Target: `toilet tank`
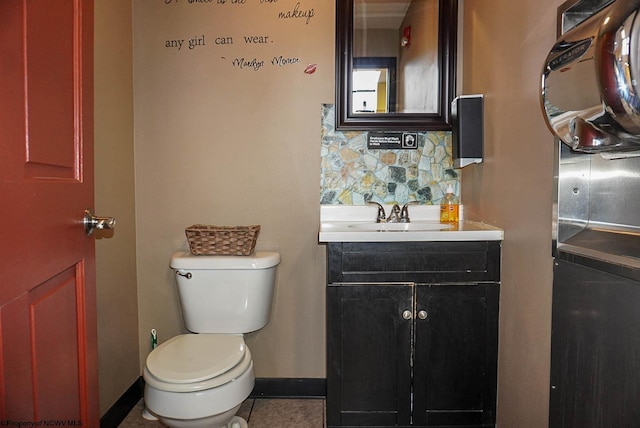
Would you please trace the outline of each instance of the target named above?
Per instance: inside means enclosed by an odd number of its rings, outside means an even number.
[[[170,266],[174,270],[185,326],[190,331],[196,333],[248,333],[264,327],[269,320],[275,284],[276,269],[281,259],[278,252],[256,252],[250,256],[198,256],[185,252],[178,252],[172,257]]]

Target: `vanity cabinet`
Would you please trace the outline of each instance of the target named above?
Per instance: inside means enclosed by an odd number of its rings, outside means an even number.
[[[495,424],[497,349],[500,257],[500,241],[470,241],[466,242],[328,243],[327,330],[327,427],[491,427]]]

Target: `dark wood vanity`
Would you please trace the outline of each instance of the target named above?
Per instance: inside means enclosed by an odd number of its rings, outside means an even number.
[[[327,247],[327,427],[494,427],[496,418],[496,390],[501,241],[454,241],[425,242],[328,242]]]

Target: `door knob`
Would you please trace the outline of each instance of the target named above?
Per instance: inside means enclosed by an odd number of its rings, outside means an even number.
[[[95,229],[103,230],[107,230],[114,229],[116,224],[116,219],[113,217],[100,217],[94,216],[88,208],[84,213],[83,223],[85,231],[87,235],[91,235]]]

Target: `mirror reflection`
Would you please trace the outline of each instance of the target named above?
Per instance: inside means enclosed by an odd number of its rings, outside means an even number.
[[[387,113],[438,113],[440,98],[439,53],[439,0],[353,0],[353,54],[351,100],[351,114]]]

